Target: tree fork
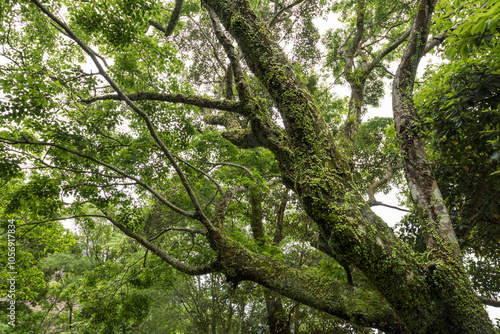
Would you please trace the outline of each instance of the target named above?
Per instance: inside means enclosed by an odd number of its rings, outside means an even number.
[[[467,289],[466,278],[457,263],[443,266],[426,264],[411,250],[396,239],[392,232],[369,208],[355,189],[350,173],[348,161],[337,149],[316,104],[280,48],[271,38],[266,27],[251,10],[248,1],[227,1],[203,0],[203,4],[213,10],[226,28],[236,39],[243,52],[248,66],[266,88],[275,101],[283,119],[295,159],[290,166],[296,171],[294,189],[298,194],[307,212],[317,223],[329,244],[337,254],[360,268],[385,297],[411,332],[417,333],[454,332],[459,331],[465,333],[492,332],[492,327],[485,313],[478,308],[472,291]],[[433,12],[428,3],[422,2],[418,7],[415,23],[423,19],[417,14]],[[262,272],[251,271],[249,278],[257,282]],[[452,303],[456,314],[445,313]],[[481,321],[472,320],[471,314],[480,315]],[[460,291],[460,296],[451,298],[454,293]],[[268,286],[269,282],[260,281],[261,285]],[[453,281],[460,277],[459,283]],[[444,308],[442,302],[448,303]],[[460,312],[460,306],[465,310]]]

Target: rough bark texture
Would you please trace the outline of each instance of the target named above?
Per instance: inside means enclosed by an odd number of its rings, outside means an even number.
[[[446,311],[443,315],[443,324],[436,324],[435,330],[445,333],[493,333],[491,324],[469,283],[460,262],[460,253],[455,233],[446,207],[427,159],[423,142],[419,128],[417,111],[414,104],[412,92],[418,64],[425,51],[430,26],[435,5],[437,1],[433,0],[421,0],[418,4],[414,22],[402,60],[397,70],[393,84],[393,105],[395,126],[402,152],[405,174],[412,197],[418,211],[430,261],[427,266],[431,278],[431,286],[436,295],[435,302],[439,302]]]
[[[421,1],[418,7],[415,20],[403,58],[397,71],[393,84],[393,98],[394,118],[396,130],[403,155],[403,159],[405,174],[412,196],[421,217],[425,222],[424,227],[424,233],[426,245],[431,248],[438,248],[445,251],[439,244],[441,241],[448,245],[448,250],[452,250],[452,256],[459,259],[459,250],[456,236],[454,232],[448,212],[427,159],[423,142],[419,129],[417,110],[414,105],[412,92],[417,68],[426,44],[433,11],[436,1]]]
[[[270,291],[265,294],[266,307],[268,315],[268,322],[270,330],[270,334],[290,334],[290,322],[289,317],[282,303],[281,297],[275,292]]]
[[[350,85],[351,91],[349,102],[349,109],[346,121],[344,127],[344,136],[347,142],[347,146],[351,149],[354,145],[359,126],[361,124],[362,108],[364,98],[363,94],[364,86],[364,82],[354,82],[348,81]]]
[[[226,29],[238,41],[248,66],[272,96],[283,118],[294,161],[280,161],[284,176],[292,171],[293,188],[299,196],[307,212],[317,223],[325,238],[336,254],[358,267],[380,291],[409,331],[415,333],[457,332],[468,333],[493,332],[486,313],[481,309],[469,286],[458,261],[426,263],[396,239],[392,232],[369,208],[355,189],[349,168],[348,160],[338,150],[314,101],[280,48],[271,38],[267,28],[252,11],[247,1],[225,1],[205,0],[203,4],[214,11]],[[236,279],[250,279],[285,295],[346,319],[359,320],[356,315],[343,313],[359,309],[360,305],[340,309],[331,309],[330,298],[338,299],[330,286],[316,291],[314,300],[310,300],[311,287],[318,288],[322,282],[311,282],[302,274],[290,275],[294,270],[289,268],[276,271],[282,265],[277,263],[275,267],[269,267],[269,262],[257,255],[252,255],[240,249],[232,262],[230,256],[225,256],[221,264],[227,269],[231,268]],[[422,3],[419,9],[431,14],[433,4]],[[392,331],[400,325],[394,318],[388,322],[395,325],[387,330]],[[375,315],[363,312],[363,322]],[[228,248],[222,253],[231,254],[236,250]],[[419,29],[421,19],[417,14],[416,25]],[[279,156],[279,150],[273,150]]]

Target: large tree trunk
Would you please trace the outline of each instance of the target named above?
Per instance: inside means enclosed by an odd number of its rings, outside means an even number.
[[[446,241],[430,262],[409,248],[395,237],[392,231],[373,213],[357,191],[352,178],[348,160],[337,148],[315,102],[278,45],[272,40],[266,27],[252,11],[248,0],[205,0],[202,4],[214,11],[225,27],[237,41],[251,70],[267,89],[277,105],[284,122],[289,144],[288,160],[278,146],[270,146],[280,162],[285,183],[297,193],[308,214],[318,225],[324,237],[337,255],[360,269],[383,296],[397,316],[384,331],[402,331],[401,324],[411,333],[493,333],[492,325],[469,284],[454,249],[453,230],[448,230],[430,229],[430,238]],[[277,263],[271,266],[268,259],[245,251],[224,237],[219,244],[219,249],[224,255],[220,262],[223,269],[236,279],[250,279],[282,294],[347,319],[356,320],[367,325],[366,321],[375,321],[380,329],[383,325],[373,319],[377,311],[369,306],[374,300],[358,300],[349,306],[332,305],[331,298],[336,299],[336,294],[326,280],[309,281],[309,277]],[[421,1],[417,14],[423,12],[432,13],[434,2]],[[254,109],[249,118],[263,118],[262,110]],[[413,29],[422,33],[418,14]],[[347,312],[361,309],[363,314],[356,316]],[[421,180],[416,179],[417,185],[427,187]]]

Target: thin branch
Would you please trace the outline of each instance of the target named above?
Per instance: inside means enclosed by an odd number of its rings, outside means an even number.
[[[277,13],[275,15],[270,22],[268,26],[271,28],[277,23],[279,18],[284,12],[289,10],[296,6],[305,1],[306,0],[296,0],[296,1],[289,5],[284,7]]]
[[[107,218],[101,215],[74,215],[74,216],[58,218],[55,218],[42,221],[27,223],[16,225],[16,229],[23,226],[27,226],[36,225],[35,227],[41,224],[49,222],[65,220],[79,218],[88,217],[103,218]],[[4,232],[0,234],[0,235],[4,235],[8,232]],[[31,228],[30,231],[32,230]]]
[[[202,28],[198,22],[189,16],[187,17],[198,27],[200,32],[210,44],[212,48],[213,53],[215,58],[221,67],[222,68],[226,67],[225,66],[225,65],[222,61],[219,56],[219,51],[218,53],[217,48],[210,37],[205,33],[205,29]]]
[[[61,188],[64,190],[81,187],[90,186],[88,187],[105,188],[119,186],[129,186],[136,185],[138,184],[134,182],[132,183],[112,183],[100,185],[101,184],[87,183],[83,183],[65,186]]]
[[[168,201],[156,191],[147,184],[136,177],[128,174],[121,170],[109,164],[87,155],[74,151],[53,143],[47,142],[39,142],[21,141],[4,138],[0,137],[0,140],[6,140],[10,145],[19,144],[46,146],[50,146],[83,158],[92,161],[113,171],[125,177],[135,181],[138,184],[147,190],[153,195],[161,202],[166,205],[173,210],[187,217],[192,218],[196,218],[196,214],[191,212],[186,211],[176,206]]]
[[[382,206],[394,209],[405,212],[410,212],[410,210],[402,208],[399,207],[386,204],[376,201],[375,202],[369,203],[370,207],[377,206]]]
[[[231,64],[236,84],[236,88],[239,96],[242,101],[247,101],[251,99],[250,89],[248,83],[245,78],[243,71],[239,62],[238,54],[236,50],[229,39],[224,32],[222,27],[215,13],[210,9],[208,9],[209,14],[211,19],[214,32],[218,40],[222,45]]]
[[[155,236],[147,240],[150,242],[154,241],[155,240],[165,233],[171,231],[178,231],[187,232],[191,234],[199,234],[205,236],[207,235],[207,231],[206,230],[198,229],[180,228],[176,227],[170,227],[165,229],[160,232]]]
[[[463,21],[458,23],[452,27],[448,29],[447,28],[444,32],[434,36],[429,40],[425,46],[424,50],[424,54],[428,53],[430,51],[435,47],[439,45],[444,42],[445,39],[455,30],[466,22],[466,20]]]
[[[500,198],[500,190],[498,190],[472,215],[468,218],[465,219],[463,224],[464,230],[460,231],[461,233],[460,239],[466,240],[469,235],[476,225],[481,217],[483,217],[488,208],[497,203]]]
[[[396,3],[389,11],[378,20],[377,21],[370,24],[364,29],[368,30],[379,25],[382,21],[387,20],[388,17],[398,10],[397,6],[398,4]]]
[[[80,40],[66,24],[60,20],[37,0],[30,0],[43,12],[63,29],[64,29],[71,39],[75,41],[80,47],[84,51],[90,56],[100,73],[116,92],[137,115],[143,119],[151,135],[163,152],[174,168],[182,183],[190,199],[196,210],[195,218],[199,219],[207,228],[214,231],[214,227],[204,213],[189,182],[174,158],[165,144],[158,135],[148,115],[128,98],[126,94],[122,91],[115,81],[109,76],[104,68],[97,59],[94,53],[84,42]],[[174,205],[166,201],[171,207],[175,207]],[[179,210],[186,212],[183,210],[176,207]],[[152,189],[148,185],[148,189]]]
[[[182,272],[191,275],[202,275],[214,272],[216,267],[217,263],[216,261],[206,264],[202,265],[194,266],[181,262],[168,254],[160,248],[138,234],[130,230],[121,224],[109,215],[106,211],[102,210],[105,217],[125,234],[130,237],[134,239],[143,246],[151,251],[157,255],[170,265]]]
[[[372,60],[368,66],[368,73],[372,71],[376,66],[378,66],[382,59],[387,55],[394,50],[406,40],[409,36],[411,32],[411,29],[409,29],[406,31],[398,38],[384,49],[378,53],[376,57]]]
[[[469,224],[475,220],[476,220],[482,216],[489,207],[495,203],[497,203],[500,198],[500,190],[497,190],[490,199],[486,201],[483,206],[476,211],[471,217],[467,218],[467,224]]]
[[[391,76],[394,77],[395,75],[395,74],[391,72],[384,66],[379,64],[380,65],[375,66],[381,68],[385,71],[383,72],[385,72]]]
[[[254,176],[252,172],[246,167],[245,166],[233,163],[220,162],[218,163],[209,163],[211,164],[215,166],[228,166],[238,168],[244,170],[250,177],[254,178]],[[206,162],[208,163],[210,162]]]
[[[55,166],[49,164],[38,158],[34,159],[39,162],[45,166],[50,169],[55,169],[80,174],[91,174],[105,177],[109,178],[120,179],[127,178],[123,176],[110,175],[93,171],[81,170],[67,168]]]
[[[207,173],[200,169],[194,166],[188,162],[183,159],[182,159],[177,155],[173,154],[174,157],[184,164],[191,168],[200,173],[206,177],[216,185],[217,189],[220,193],[223,193],[223,191],[221,187],[217,181],[211,176]]]

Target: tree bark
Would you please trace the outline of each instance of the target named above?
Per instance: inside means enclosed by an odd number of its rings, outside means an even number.
[[[284,122],[294,161],[281,161],[282,174],[292,171],[293,189],[298,195],[307,213],[318,225],[323,235],[337,255],[358,267],[386,299],[409,332],[416,333],[456,332],[465,333],[493,333],[492,325],[469,286],[458,261],[428,263],[397,239],[389,228],[370,209],[355,188],[349,167],[348,159],[338,150],[313,99],[279,46],[271,38],[267,28],[252,11],[249,2],[244,0],[203,0],[203,4],[214,11],[226,29],[236,39],[251,70],[266,88],[274,100]],[[297,300],[306,300],[309,283],[302,273],[290,276],[292,269],[288,268],[286,275],[266,265],[267,261],[257,255],[239,253],[233,260],[228,255],[236,251],[230,247],[221,252],[225,255],[221,265],[230,268],[239,279],[249,279]],[[415,23],[420,34],[421,11],[429,14],[423,20],[430,19],[434,4],[423,1],[418,8]],[[315,298],[323,303],[334,297],[326,292],[331,289],[325,287]],[[326,305],[319,305],[308,299],[306,304],[313,304],[324,309]],[[339,315],[339,310],[329,310],[328,313]],[[449,231],[445,231],[444,235],[452,242]],[[345,314],[344,319],[353,317]],[[417,178],[418,185],[423,181]],[[398,322],[390,321],[397,326]]]
[[[449,214],[426,156],[424,142],[419,128],[418,113],[413,101],[413,87],[419,62],[424,54],[436,0],[421,0],[418,4],[414,21],[404,54],[395,76],[393,84],[393,106],[395,126],[402,153],[405,174],[411,194],[419,215],[429,258],[427,266],[431,279],[431,290],[435,290],[436,296],[435,301],[441,303],[445,311],[443,315],[443,325],[435,324],[439,332],[482,333],[492,333],[493,329],[491,323],[478,298],[472,289],[461,264],[459,247]]]
[[[272,291],[265,292],[266,307],[268,315],[268,322],[271,334],[290,334],[290,322],[288,316],[282,303],[281,297],[276,293]]]
[[[290,334],[290,322],[283,306],[281,298],[278,293],[267,289],[264,293],[264,297],[266,305],[267,317],[269,328],[271,334]],[[260,191],[253,188],[250,192],[250,203],[251,207],[250,218],[250,223],[253,237],[258,246],[261,247],[265,246],[265,234],[263,222],[262,205],[262,195]],[[281,217],[278,217],[278,224],[282,223]],[[274,240],[278,243],[282,240]]]
[[[423,223],[423,229],[426,245],[430,248],[437,248],[458,260],[460,256],[457,239],[445,204],[427,159],[425,148],[419,126],[417,111],[413,102],[413,87],[417,68],[420,60],[423,56],[433,12],[435,1],[421,1],[417,8],[417,13],[404,55],[396,73],[393,85],[393,106],[395,126],[401,149],[405,174],[412,197]],[[442,241],[447,245],[446,249],[440,246]]]

